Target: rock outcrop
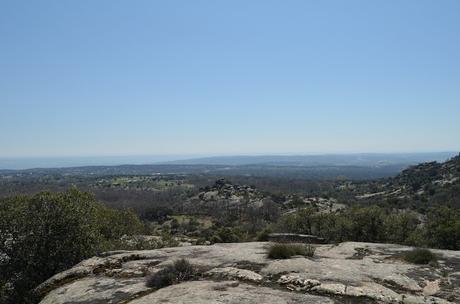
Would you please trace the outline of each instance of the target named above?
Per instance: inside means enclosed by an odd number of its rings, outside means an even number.
[[[271,260],[267,258],[267,249],[270,243],[262,242],[247,243],[217,244],[210,246],[195,246],[168,248],[154,250],[122,252],[102,257],[95,257],[82,262],[71,269],[56,275],[39,286],[36,291],[44,296],[40,304],[51,304],[128,303],[132,304],[161,303],[339,303],[460,303],[460,251],[433,250],[439,257],[439,266],[415,265],[404,262],[401,258],[402,253],[412,248],[397,245],[348,242],[335,245],[315,245],[316,250],[314,258],[296,257],[283,260]],[[185,282],[156,290],[146,286],[146,276],[181,258],[186,258],[203,273],[198,280]]]
[[[305,197],[297,195],[289,195],[278,197],[277,203],[273,202],[273,197],[269,194],[258,190],[252,186],[234,184],[224,179],[218,179],[214,185],[201,188],[198,194],[187,199],[182,205],[183,211],[193,214],[212,214],[217,211],[222,213],[222,210],[239,210],[247,208],[258,209],[265,209],[268,203],[278,205],[283,213],[290,213],[297,212],[299,208],[312,208],[318,212],[325,213],[337,212],[348,207],[340,203],[335,198],[309,197]]]

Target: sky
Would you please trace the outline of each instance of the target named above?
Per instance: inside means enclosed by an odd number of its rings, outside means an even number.
[[[333,1],[256,0],[246,1],[119,1],[113,0],[43,1],[1,0],[0,5],[0,157],[40,157],[134,155],[229,155],[233,154],[460,151],[460,1],[391,0]]]

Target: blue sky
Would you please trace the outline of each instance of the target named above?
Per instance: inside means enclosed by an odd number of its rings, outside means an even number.
[[[0,1],[0,157],[123,155],[294,153],[460,151],[460,1],[254,1],[19,1]]]

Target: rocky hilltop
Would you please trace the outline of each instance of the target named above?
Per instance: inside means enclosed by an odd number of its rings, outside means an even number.
[[[398,245],[349,242],[334,245],[315,245],[316,251],[314,257],[310,258],[298,256],[282,260],[267,259],[267,242],[252,242],[169,248],[144,251],[129,251],[108,253],[104,256],[91,258],[80,263],[71,269],[54,276],[39,286],[36,291],[44,296],[40,304],[90,304],[107,303],[118,304],[125,303],[136,304],[159,303],[340,303],[460,303],[460,251],[433,250],[438,256],[438,265],[431,266],[410,264],[401,260],[401,255],[412,248]],[[159,271],[164,267],[181,258],[186,258],[191,264],[200,269],[200,278],[158,289],[148,288],[146,282],[148,275]]]
[[[391,178],[369,182],[357,183],[348,182],[339,186],[340,189],[350,191],[356,193],[357,200],[371,200],[375,199],[380,200],[384,199],[415,202],[419,205],[428,202],[430,203],[426,205],[441,204],[445,204],[458,207],[460,206],[460,200],[458,193],[460,190],[460,155],[442,163],[434,162],[429,162],[409,167],[396,176]]]
[[[428,185],[435,185],[446,186],[454,184],[460,179],[460,155],[459,155],[443,163],[433,162],[424,163],[410,167],[391,180],[392,184],[399,185],[403,185],[415,191],[424,188]]]
[[[214,185],[202,188],[198,194],[188,199],[184,205],[189,212],[196,213],[202,213],[219,208],[227,208],[232,209],[242,207],[253,207],[257,208],[263,206],[263,201],[269,198],[262,193],[258,191],[253,187],[245,185],[236,185],[224,179],[218,179]]]
[[[224,209],[231,210],[250,208],[257,209],[266,208],[268,204],[276,204],[281,209],[283,213],[296,211],[298,207],[310,207],[314,208],[320,212],[334,212],[345,208],[346,206],[337,202],[335,198],[312,197],[288,194],[277,198],[279,200],[275,203],[271,195],[260,191],[253,186],[236,184],[224,179],[218,179],[214,185],[202,188],[198,194],[188,199],[183,205],[185,210],[193,214],[207,214]]]

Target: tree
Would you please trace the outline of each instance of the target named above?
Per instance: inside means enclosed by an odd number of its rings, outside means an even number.
[[[384,223],[385,231],[386,238],[385,236],[386,241],[393,243],[402,244],[407,243],[408,239],[411,235],[417,228],[419,221],[416,216],[411,213],[407,212],[394,212],[386,216]]]
[[[352,221],[353,224],[351,230],[351,239],[356,241],[371,242],[377,242],[381,241],[385,239],[385,235],[383,227],[384,223],[384,217],[385,215],[383,209],[376,206],[365,208],[352,208],[348,211],[348,215]]]
[[[460,250],[460,211],[457,209],[451,208],[444,206],[438,206],[440,207],[431,208],[428,213],[425,225],[425,232],[428,244],[431,247],[442,248],[456,250]]]
[[[127,211],[122,212],[107,208],[96,202],[92,195],[72,189],[65,192],[59,193],[43,192],[33,196],[20,196],[0,200],[0,292],[1,298],[0,303],[33,303],[37,302],[37,296],[32,291],[36,286],[56,273],[64,270],[104,249],[110,239],[116,238],[126,231],[134,232],[139,221],[135,215]]]

